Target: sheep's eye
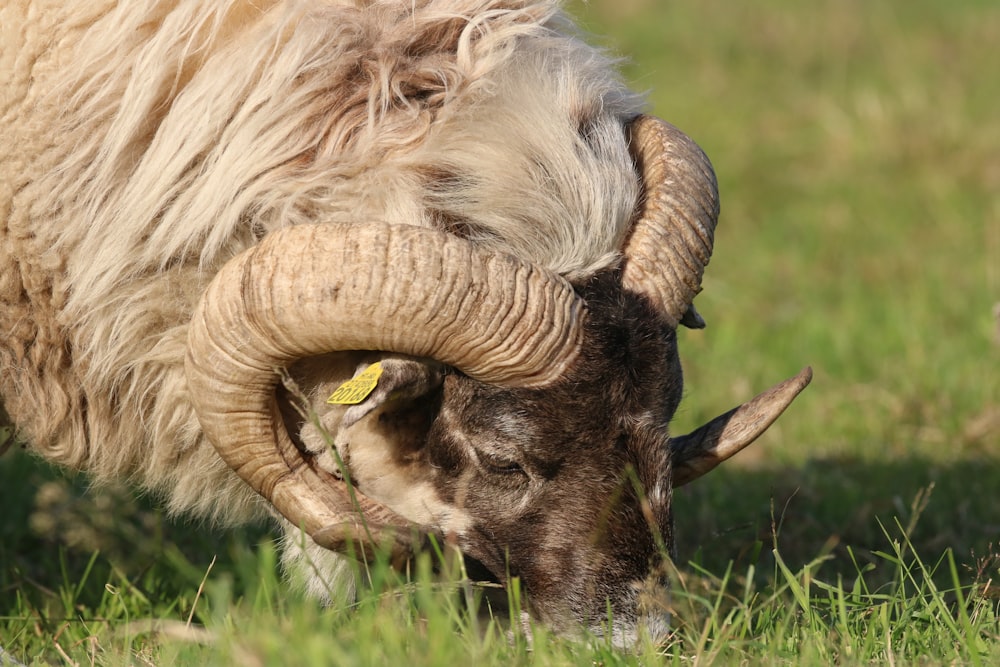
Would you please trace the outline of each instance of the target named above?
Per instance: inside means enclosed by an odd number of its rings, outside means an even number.
[[[499,474],[525,474],[521,465],[513,460],[504,458],[496,455],[483,452],[478,452],[478,456],[479,460],[485,469],[491,472]]]

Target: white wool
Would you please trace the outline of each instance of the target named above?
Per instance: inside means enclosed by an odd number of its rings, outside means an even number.
[[[613,62],[577,37],[555,2],[519,0],[230,1],[162,0],[73,4],[23,0],[0,7],[4,50],[0,59],[0,396],[36,450],[58,463],[88,469],[97,479],[126,476],[166,496],[172,509],[193,511],[229,521],[260,512],[258,501],[219,459],[201,432],[186,393],[183,365],[187,322],[203,288],[224,262],[278,227],[306,223],[390,222],[439,227],[577,279],[614,263],[639,193],[622,126],[641,106],[614,73]]]

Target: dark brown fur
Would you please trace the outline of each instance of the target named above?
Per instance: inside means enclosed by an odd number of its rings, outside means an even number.
[[[426,443],[421,449],[393,444],[425,481],[431,482],[444,504],[461,509],[473,522],[469,529],[455,536],[464,552],[479,561],[502,583],[518,577],[535,615],[558,627],[571,617],[595,630],[607,619],[608,605],[617,620],[634,621],[643,611],[636,606],[645,582],[661,587],[656,575],[673,544],[668,424],[682,396],[682,378],[674,330],[661,320],[640,297],[622,291],[616,271],[604,271],[577,288],[589,304],[583,356],[562,382],[546,389],[512,389],[483,384],[452,370],[417,406],[407,403],[383,410],[377,417],[379,431],[392,443],[415,442],[402,434],[422,422],[413,418],[414,409],[438,413],[429,429],[415,439]]]

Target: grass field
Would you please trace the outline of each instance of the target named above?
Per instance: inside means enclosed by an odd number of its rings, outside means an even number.
[[[1000,323],[992,310],[1000,301],[1000,79],[994,59],[1000,36],[1000,4],[985,0],[846,0],[730,2],[719,0],[597,0],[569,5],[601,43],[627,58],[626,74],[638,89],[648,89],[651,109],[689,132],[714,160],[724,203],[715,250],[698,306],[709,327],[680,335],[688,389],[675,428],[684,431],[811,363],[815,382],[763,439],[729,465],[676,494],[679,545],[674,602],[676,633],[671,644],[634,655],[617,653],[599,641],[568,644],[537,629],[533,646],[503,619],[469,613],[479,591],[423,572],[406,586],[392,586],[377,567],[374,585],[351,610],[323,609],[289,591],[277,574],[275,547],[262,528],[229,535],[168,520],[124,491],[80,494],[81,485],[17,452],[0,457],[0,646],[21,662],[68,664],[341,664],[345,665],[562,664],[1000,664]]]

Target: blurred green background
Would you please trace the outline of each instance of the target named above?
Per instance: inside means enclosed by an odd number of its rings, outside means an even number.
[[[764,438],[719,471],[679,492],[677,517],[682,559],[697,554],[715,566],[740,554],[753,536],[770,536],[772,502],[783,529],[778,543],[787,559],[806,559],[831,546],[839,556],[845,543],[861,551],[885,544],[876,517],[891,526],[895,516],[907,522],[916,493],[935,485],[914,536],[929,557],[951,546],[961,560],[1000,542],[1000,311],[1000,50],[1000,4],[989,2],[822,0],[806,3],[772,0],[750,3],[720,1],[598,0],[572,5],[589,30],[627,60],[624,70],[637,89],[649,91],[650,108],[694,136],[715,163],[723,203],[715,250],[698,304],[709,328],[680,336],[688,390],[675,424],[680,432],[810,363],[815,381]]]
[[[731,2],[716,0],[595,0],[567,5],[595,40],[625,58],[624,72],[637,89],[649,91],[650,110],[685,130],[703,146],[718,170],[723,211],[698,307],[709,328],[680,334],[687,389],[674,429],[683,432],[809,364],[815,371],[814,383],[754,447],[676,495],[680,564],[692,560],[717,573],[729,563],[764,566],[773,539],[793,569],[821,554],[833,555],[820,574],[857,573],[853,559],[877,564],[873,553],[905,532],[925,559],[935,560],[950,546],[969,580],[1000,562],[1000,228],[1000,4],[992,0],[842,0]],[[113,569],[144,591],[153,612],[176,615],[186,608],[213,555],[220,554],[216,572],[238,567],[262,535],[254,530],[219,535],[206,527],[170,522],[125,492],[111,490],[79,498],[85,482],[66,483],[62,475],[16,451],[0,457],[0,616],[14,607],[36,610],[35,631],[52,635],[59,629],[44,610],[65,605],[65,582],[81,582],[72,604],[102,605]]]

